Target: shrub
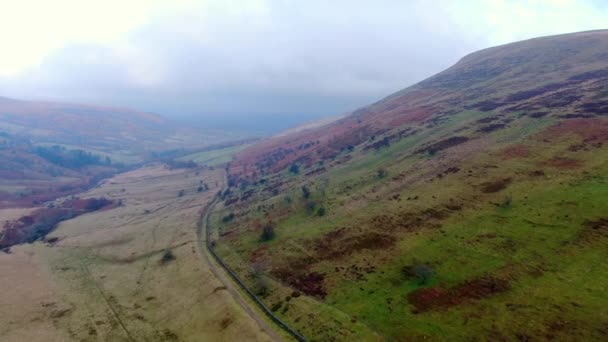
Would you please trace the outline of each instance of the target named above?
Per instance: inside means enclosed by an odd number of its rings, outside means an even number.
[[[326,209],[324,207],[320,207],[317,212],[317,215],[323,217],[321,216],[325,216],[326,213]]]
[[[289,171],[290,172],[294,174],[298,174],[300,170],[299,165],[295,163],[290,166]]]
[[[418,280],[419,285],[423,285],[427,284],[429,280],[434,276],[434,272],[430,266],[423,264],[417,264],[413,266],[407,266],[403,268],[403,272],[406,278],[410,279],[413,278]]]
[[[312,213],[316,207],[316,202],[312,201],[310,201],[306,203],[306,209],[308,213]]]
[[[387,169],[381,168],[377,170],[377,177],[379,178],[383,178],[387,176],[388,175],[388,171],[386,170]]]
[[[306,200],[307,199],[310,197],[311,193],[309,188],[305,185],[301,187],[303,194],[303,196]]]
[[[163,255],[160,261],[161,261],[161,264],[165,264],[176,259],[175,255],[173,254],[172,250],[168,249],[163,253]]]
[[[179,191],[177,195],[177,197],[183,197],[185,194],[185,189],[184,191],[183,189]]]
[[[502,208],[510,208],[512,204],[512,199],[511,195],[507,195],[500,204],[499,206]]]
[[[235,214],[234,213],[230,213],[230,214],[225,216],[222,218],[222,222],[226,223],[231,221],[235,218]]]
[[[275,233],[274,228],[271,223],[267,223],[263,228],[262,232],[261,237],[260,236],[261,241],[269,241],[275,238]]]
[[[89,211],[96,211],[112,203],[112,201],[103,197],[101,198],[94,198],[88,199],[86,204],[85,209]]]
[[[270,284],[268,280],[263,273],[263,265],[257,263],[252,266],[251,275],[253,279],[254,283],[253,291],[259,296],[265,297],[269,294],[270,288]]]

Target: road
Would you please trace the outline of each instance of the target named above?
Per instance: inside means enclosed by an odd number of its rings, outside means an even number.
[[[200,256],[208,265],[215,277],[223,284],[234,299],[252,319],[256,321],[260,328],[274,341],[283,341],[283,338],[272,328],[268,322],[257,309],[253,307],[236,285],[212,257],[209,253],[206,247],[208,218],[212,209],[219,202],[219,197],[217,196],[202,210],[199,220],[196,233],[197,239],[196,245]]]

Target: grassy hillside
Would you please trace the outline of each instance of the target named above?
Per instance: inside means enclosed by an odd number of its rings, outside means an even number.
[[[216,249],[260,294],[274,311],[312,340],[389,340],[446,339],[527,340],[531,339],[598,340],[608,333],[605,260],[608,255],[608,96],[608,30],[535,39],[484,50],[468,56],[448,70],[326,126],[267,140],[240,152],[230,165],[230,188],[222,194],[224,203],[215,210]]]

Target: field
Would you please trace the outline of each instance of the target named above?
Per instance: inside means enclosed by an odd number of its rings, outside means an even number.
[[[201,210],[223,185],[224,179],[221,170],[214,171],[207,169],[170,170],[158,165],[118,175],[86,193],[80,194],[80,198],[103,197],[121,202],[121,206],[84,215],[64,222],[42,242],[11,247],[10,253],[0,253],[1,286],[5,289],[0,296],[3,318],[0,322],[0,341],[137,341],[264,340],[271,339],[251,317],[244,312],[224,286],[213,274],[197,249],[196,228]],[[199,190],[201,184],[207,185],[208,190]]]
[[[225,148],[217,149],[195,153],[180,158],[177,160],[184,161],[193,161],[200,165],[204,165],[213,167],[225,164],[231,161],[234,154],[241,151],[247,147],[248,147],[247,143],[241,145],[233,146]]]

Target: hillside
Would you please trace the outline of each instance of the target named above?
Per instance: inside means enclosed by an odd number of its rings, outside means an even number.
[[[179,125],[157,115],[124,108],[115,108],[76,104],[52,102],[37,102],[0,98],[0,130],[15,135],[25,135],[40,143],[50,143],[83,146],[106,152],[122,151],[128,154],[182,147],[194,147],[216,143],[217,136],[213,136],[210,132],[203,132],[183,125]]]
[[[533,39],[483,50],[467,56],[447,70],[325,126],[267,139],[238,153],[229,166],[229,188],[221,194],[225,202],[214,213],[217,252],[246,280],[278,315],[310,339],[321,340],[393,340],[444,339],[531,340],[537,339],[582,340],[600,339],[608,333],[608,318],[604,313],[608,301],[604,293],[608,278],[604,265],[608,249],[608,31],[595,31]]]

